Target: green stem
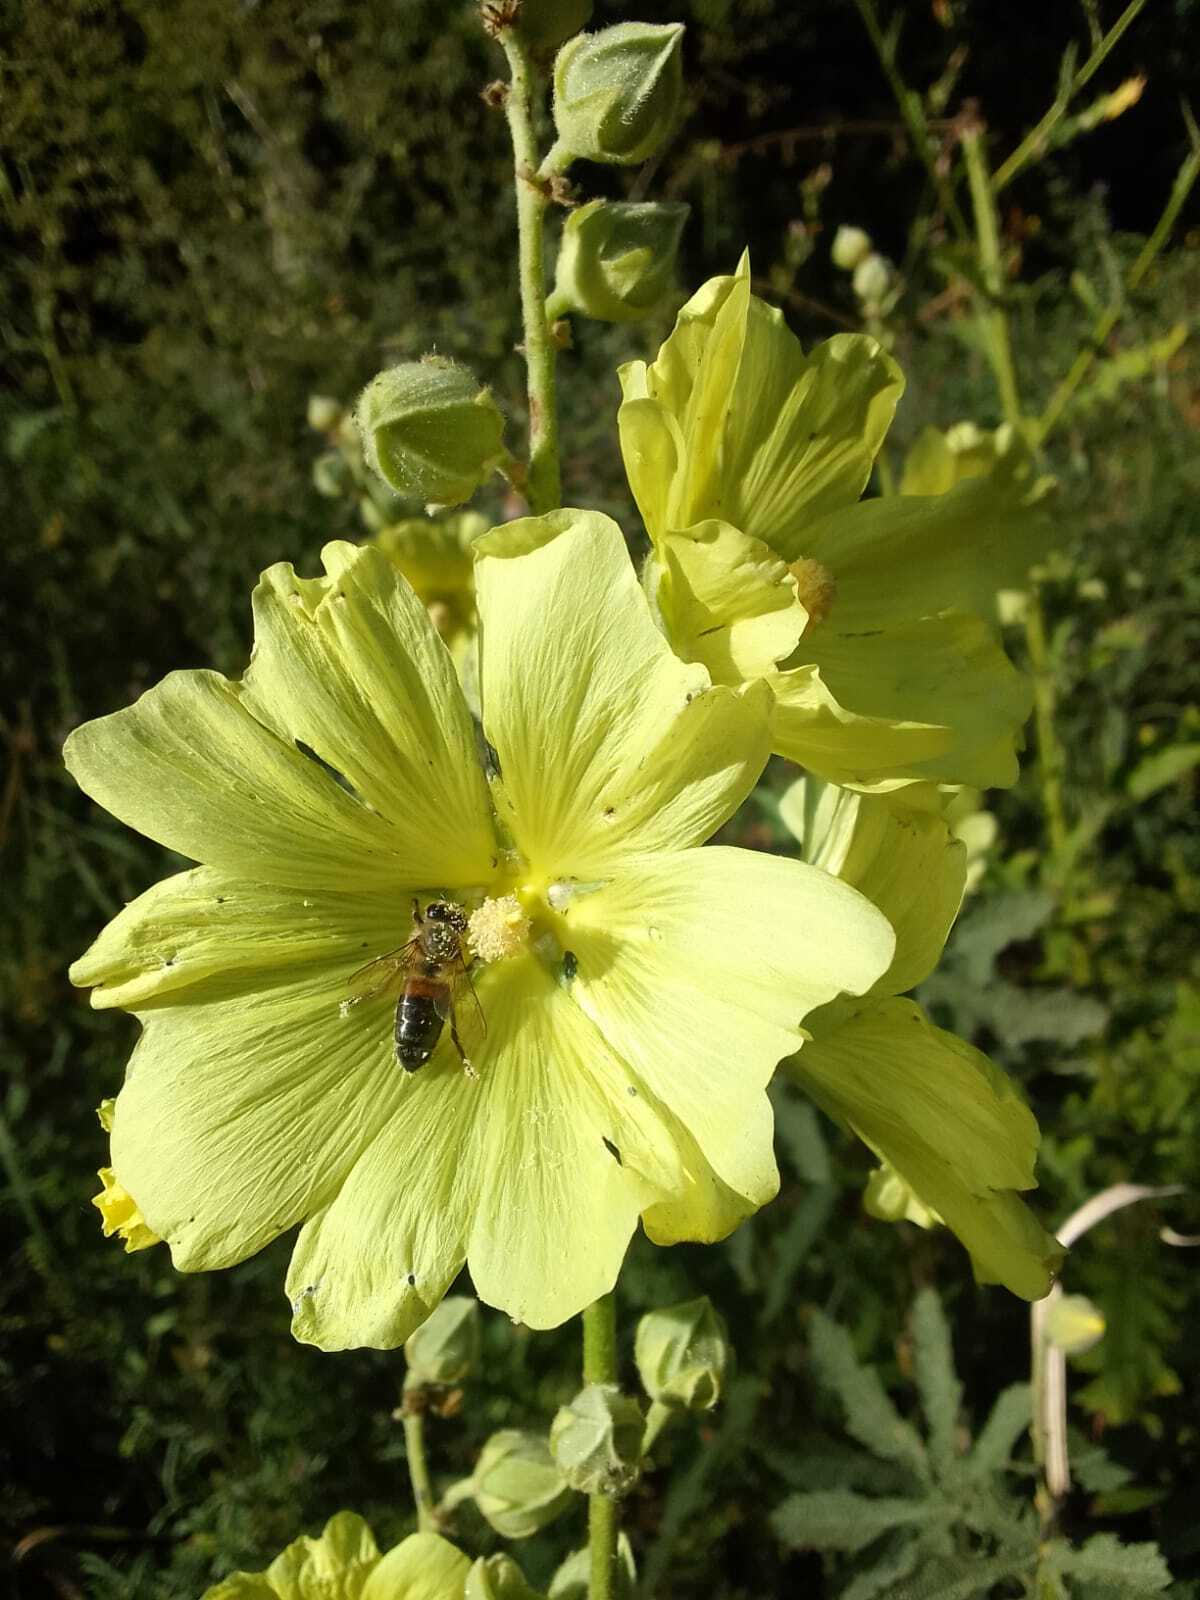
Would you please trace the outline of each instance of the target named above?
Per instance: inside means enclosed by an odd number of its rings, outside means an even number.
[[[437,1522],[434,1511],[435,1499],[425,1451],[424,1430],[424,1413],[417,1394],[406,1395],[402,1410],[402,1417],[408,1469],[418,1521],[418,1529],[422,1532],[437,1532]]]
[[[1089,345],[1078,353],[1071,367],[1058,385],[1036,427],[1036,443],[1041,445],[1057,424],[1124,312],[1124,303],[1119,303],[1108,308],[1094,327]],[[1129,293],[1136,290],[1170,236],[1176,220],[1200,175],[1200,144],[1195,144],[1177,173],[1168,201],[1153,231],[1128,273],[1125,286]]]
[[[993,188],[986,162],[983,126],[977,123],[963,131],[962,145],[975,222],[977,246],[988,299],[980,313],[995,378],[1006,420],[1015,426],[1021,422],[1021,409],[1011,348],[1007,311],[1004,306],[1005,272],[1000,243],[999,223]]]
[[[556,353],[546,312],[544,229],[547,190],[538,177],[539,160],[532,119],[534,73],[522,40],[509,30],[500,36],[512,74],[505,106],[513,148],[519,243],[519,275],[524,333],[530,436],[529,472],[526,490],[531,510],[537,515],[561,506],[561,490],[555,369]]]
[[[615,1600],[618,1527],[618,1501],[602,1493],[589,1495],[589,1600]],[[583,1380],[585,1385],[617,1383],[615,1296],[609,1293],[583,1311]]]
[[[873,0],[854,0],[910,134],[915,149],[925,167],[942,208],[958,236],[963,239],[967,234],[966,223],[948,178],[939,163],[938,154],[930,138],[921,97],[905,85],[896,63],[896,42],[898,36],[894,29],[886,34],[880,25]]]
[[[993,178],[993,189],[996,194],[1009,183],[1032,161],[1044,154],[1049,134],[1065,114],[1073,97],[1090,79],[1099,68],[1146,3],[1146,0],[1132,0],[1105,37],[1101,39],[1084,65],[1073,75],[1069,84],[1061,88],[1049,110],[997,170]]]

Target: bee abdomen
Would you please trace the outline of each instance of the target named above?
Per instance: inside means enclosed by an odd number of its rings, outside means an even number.
[[[414,1071],[429,1060],[442,1033],[444,1020],[438,1006],[433,984],[414,984],[410,982],[409,989],[416,988],[416,993],[406,991],[397,1005],[395,1020],[395,1048],[398,1062],[406,1071]]]

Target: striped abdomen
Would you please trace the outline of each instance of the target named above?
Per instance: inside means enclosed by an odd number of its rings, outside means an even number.
[[[438,976],[412,972],[406,978],[404,990],[397,1004],[395,1016],[395,1049],[398,1062],[407,1071],[415,1071],[430,1058],[441,1036],[450,1000],[450,984]]]

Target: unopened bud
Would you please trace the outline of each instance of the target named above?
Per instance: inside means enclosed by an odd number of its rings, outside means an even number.
[[[551,1428],[550,1447],[562,1476],[572,1488],[587,1494],[603,1493],[615,1497],[627,1493],[639,1475],[644,1419],[637,1401],[622,1394],[615,1385],[593,1384],[581,1391],[570,1404],[559,1409]]]
[[[831,248],[831,259],[834,265],[843,271],[853,271],[872,252],[873,244],[870,235],[859,227],[842,225],[838,227]]]
[[[554,115],[561,144],[576,156],[603,163],[636,164],[648,158],[673,131],[682,109],[683,87],[681,52],[683,24],[655,25],[629,21],[566,42],[556,58],[554,73],[555,90]]]
[[[593,0],[522,0],[514,28],[531,48],[540,52],[556,51],[562,44],[588,25],[593,11]]]
[[[437,506],[451,506],[466,501],[507,456],[501,441],[504,420],[490,393],[469,370],[449,360],[430,356],[421,361],[404,363],[381,372],[362,393],[355,412],[368,465],[394,490]]]
[[[573,1553],[558,1567],[551,1581],[548,1593],[549,1600],[588,1600],[590,1576],[590,1551],[586,1547]],[[633,1600],[636,1591],[637,1575],[632,1549],[627,1536],[622,1532],[618,1536],[617,1557],[614,1569],[613,1600]]]
[[[458,1385],[470,1377],[478,1365],[481,1349],[480,1319],[477,1300],[467,1296],[452,1296],[441,1301],[424,1323],[409,1337],[404,1346],[408,1367],[405,1389],[427,1385]]]
[[[645,1314],[638,1323],[635,1345],[635,1359],[644,1388],[651,1399],[672,1407],[700,1411],[714,1408],[721,1396],[731,1353],[726,1324],[705,1295],[694,1300]]]
[[[1103,1336],[1106,1330],[1106,1320],[1103,1312],[1084,1295],[1063,1295],[1047,1308],[1044,1325],[1047,1339],[1067,1356],[1079,1355],[1092,1348]]]
[[[627,203],[596,200],[571,212],[564,226],[553,303],[557,311],[575,311],[601,321],[624,322],[639,320],[654,311],[670,289],[680,239],[690,208],[684,203]]]
[[[541,1596],[528,1585],[518,1564],[509,1555],[499,1554],[485,1559],[480,1557],[472,1565],[466,1579],[463,1600],[542,1600]]]
[[[895,270],[893,264],[882,255],[872,252],[861,259],[854,269],[852,283],[855,294],[867,305],[877,305],[883,300],[895,283]]]
[[[341,402],[334,398],[317,394],[309,396],[307,407],[307,422],[312,429],[324,433],[332,431],[341,420],[344,408]]]
[[[334,450],[325,452],[315,460],[312,472],[313,483],[318,493],[327,498],[341,498],[353,489],[353,475],[349,464],[341,452]]]
[[[482,1515],[501,1537],[514,1540],[530,1537],[559,1517],[571,1502],[571,1491],[560,1473],[543,1436],[509,1428],[492,1435],[483,1446],[473,1478],[473,1496]]]

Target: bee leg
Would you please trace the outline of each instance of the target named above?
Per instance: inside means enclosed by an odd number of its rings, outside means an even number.
[[[474,1079],[479,1076],[465,1052],[457,1028],[455,1019],[451,1016],[449,1023],[451,1038],[460,1057],[465,1074],[470,1078]]]

